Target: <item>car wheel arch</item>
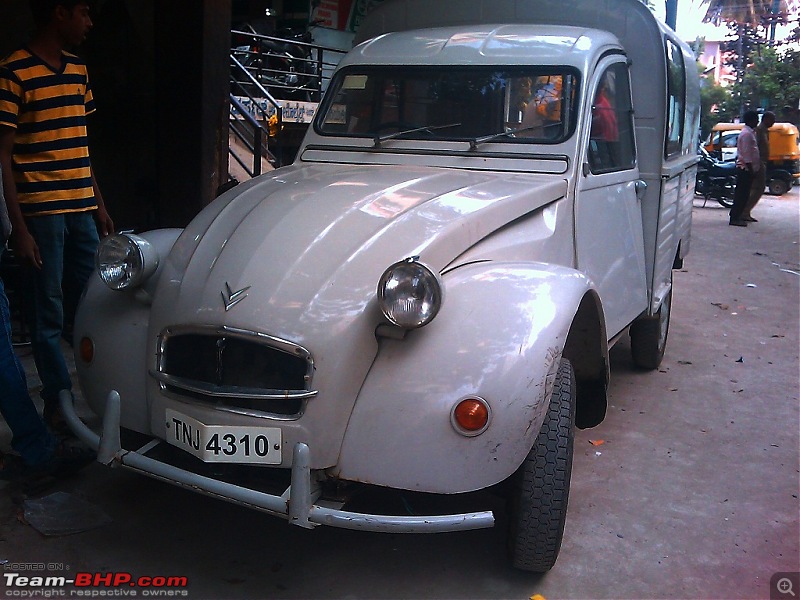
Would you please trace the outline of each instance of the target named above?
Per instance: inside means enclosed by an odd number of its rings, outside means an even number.
[[[581,429],[594,427],[602,422],[605,416],[607,407],[607,389],[609,374],[608,346],[601,303],[595,292],[591,291],[584,295],[577,309],[569,330],[563,352],[563,356],[569,359],[572,364],[575,373],[577,393],[576,404],[576,426]]]

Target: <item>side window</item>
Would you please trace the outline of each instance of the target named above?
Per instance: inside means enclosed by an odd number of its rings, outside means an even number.
[[[594,174],[630,169],[635,165],[635,151],[631,97],[627,67],[624,63],[616,63],[606,70],[599,82],[592,107],[592,117],[588,157],[591,170]]]
[[[729,148],[736,148],[738,140],[739,135],[737,134],[730,135],[724,138],[723,139],[722,147]]]
[[[667,122],[665,146],[665,158],[681,154],[683,134],[683,125],[685,117],[685,68],[681,51],[672,41],[666,40],[667,58]]]

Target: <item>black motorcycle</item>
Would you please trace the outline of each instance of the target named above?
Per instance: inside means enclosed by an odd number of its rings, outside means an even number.
[[[702,196],[705,201],[713,199],[726,208],[732,208],[736,185],[736,167],[734,161],[722,161],[715,158],[701,146],[698,152],[700,156],[696,177],[695,193]]]
[[[281,29],[270,35],[263,35],[257,27],[246,23],[241,26],[241,30],[232,30],[233,54],[239,62],[275,99],[313,101],[318,99],[321,81],[317,61],[312,50],[313,37],[309,32]]]

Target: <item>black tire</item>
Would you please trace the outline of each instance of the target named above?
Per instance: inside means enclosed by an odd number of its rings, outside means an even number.
[[[770,194],[779,196],[784,194],[790,190],[791,183],[782,178],[778,177],[772,177],[768,183],[768,187]]]
[[[707,196],[706,191],[708,187],[708,180],[707,176],[704,172],[703,174],[698,174],[696,178],[695,190],[695,194],[697,194],[705,197]]]
[[[652,316],[640,317],[630,326],[631,350],[633,361],[638,367],[649,370],[657,369],[661,363],[665,352],[669,328],[672,296],[672,287],[656,314]]]
[[[733,207],[733,198],[726,197],[721,195],[719,195],[714,198],[718,203],[724,207],[729,208]]]
[[[514,567],[527,571],[543,573],[549,570],[555,563],[560,550],[566,517],[573,456],[576,382],[573,368],[568,359],[562,359],[557,374],[547,414],[533,447],[523,463],[511,479],[512,485],[509,501],[509,528],[508,547],[511,561]]]

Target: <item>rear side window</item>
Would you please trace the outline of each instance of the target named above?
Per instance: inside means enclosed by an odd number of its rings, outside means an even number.
[[[686,91],[685,86],[685,66],[680,48],[668,39],[666,43],[667,65],[667,122],[665,146],[665,157],[669,158],[680,154],[684,135],[683,126],[685,118]]]

